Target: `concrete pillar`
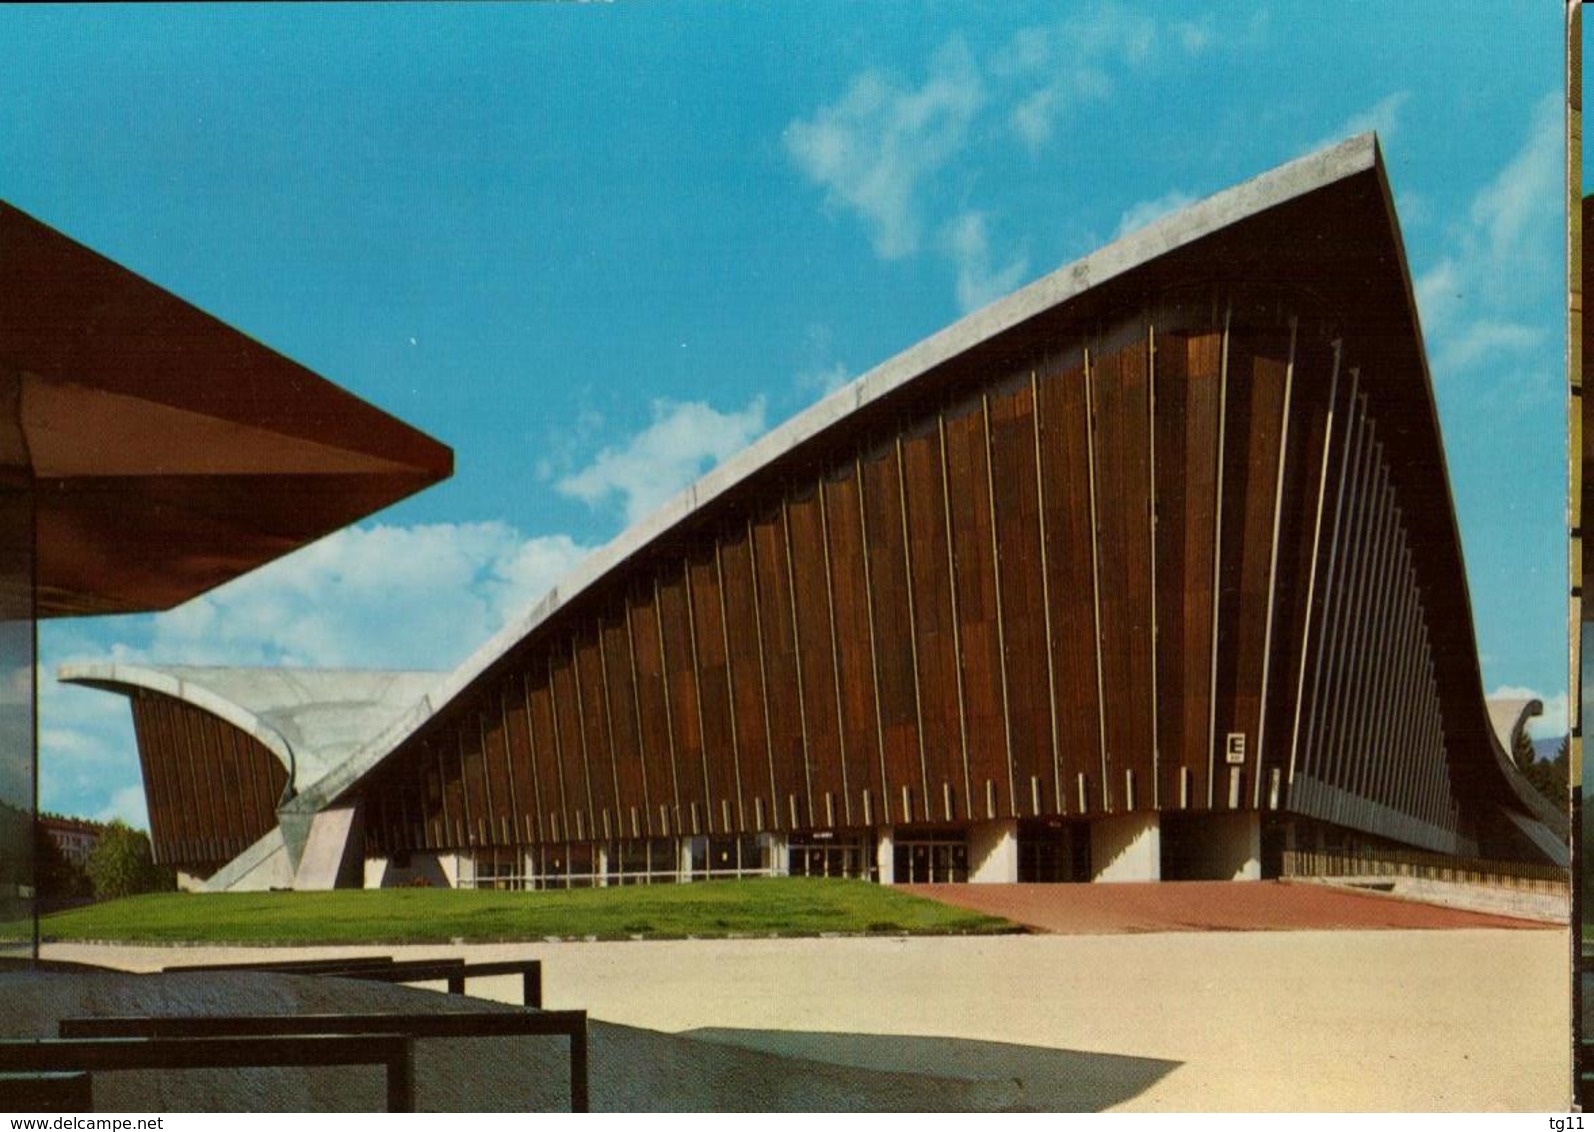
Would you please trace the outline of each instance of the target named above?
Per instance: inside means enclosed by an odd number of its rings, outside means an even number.
[[[1157,813],[1148,813],[1135,813],[1098,819],[1090,825],[1092,881],[1107,883],[1160,880],[1160,828]]]
[[[877,830],[876,853],[876,867],[878,883],[885,885],[894,884],[894,829],[888,825]]]
[[[969,881],[973,883],[1015,883],[1018,879],[1018,855],[1017,822],[1010,819],[975,823],[969,830],[968,843]]]
[[[778,832],[768,832],[763,835],[767,856],[770,876],[789,876],[789,841],[786,835]]]
[[[593,854],[593,867],[595,878],[595,886],[606,887],[609,883],[609,876],[608,872],[609,856],[607,843],[595,843]]]
[[[676,842],[676,867],[678,883],[687,883],[692,880],[691,861],[691,842],[689,837],[677,837]]]
[[[364,864],[363,887],[367,889],[380,889],[389,870],[389,859],[385,857],[366,858]]]
[[[354,887],[363,880],[363,828],[358,805],[321,810],[313,815],[295,871],[293,886],[295,890],[326,890],[341,887]]]

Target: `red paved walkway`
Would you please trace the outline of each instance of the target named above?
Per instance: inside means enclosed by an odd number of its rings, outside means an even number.
[[[1003,917],[1051,934],[1104,934],[1152,932],[1235,930],[1407,929],[1481,928],[1558,929],[1557,925],[1419,903],[1373,893],[1356,892],[1319,885],[1272,882],[1165,882],[1100,884],[977,884],[905,886],[910,892],[949,904]]]

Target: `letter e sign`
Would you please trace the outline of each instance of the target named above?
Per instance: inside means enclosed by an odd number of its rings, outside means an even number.
[[[1246,754],[1246,738],[1244,732],[1233,732],[1227,734],[1226,743],[1226,764],[1231,766],[1244,765]]]

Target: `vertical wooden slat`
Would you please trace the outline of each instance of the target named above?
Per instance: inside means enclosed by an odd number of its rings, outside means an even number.
[[[1084,386],[1085,392],[1087,457],[1089,473],[1089,522],[1092,569],[1091,589],[1093,614],[1092,637],[1094,651],[1096,700],[1100,749],[1099,774],[1099,807],[1109,813],[1113,811],[1113,787],[1109,755],[1109,741],[1107,733],[1102,613],[1101,556],[1101,510],[1098,500],[1098,479],[1096,445],[1098,408],[1095,393],[1095,358],[1088,348],[1084,356]]]
[[[1225,310],[1219,376],[1219,405],[1217,437],[1214,454],[1215,475],[1211,581],[1211,653],[1208,696],[1209,724],[1207,768],[1207,807],[1212,808],[1215,803],[1215,794],[1218,711],[1217,691],[1220,626],[1221,574],[1223,537],[1224,473],[1226,440],[1231,311]]]
[[[744,806],[741,737],[742,728],[738,706],[736,667],[732,660],[732,642],[730,630],[731,602],[726,592],[725,549],[723,540],[716,540],[714,549],[715,587],[718,597],[718,613],[721,633],[720,644],[724,658],[726,693],[726,707],[731,760],[731,781],[734,803],[734,827],[738,832],[749,829]]]
[[[1256,735],[1253,808],[1262,808],[1262,785],[1268,763],[1266,738],[1269,680],[1274,639],[1275,606],[1279,575],[1279,550],[1289,451],[1291,409],[1298,329],[1297,320],[1292,316],[1289,321],[1289,348],[1284,373],[1278,428],[1278,440],[1270,533],[1270,541]]]
[[[1336,339],[1333,344],[1333,358],[1329,392],[1327,402],[1316,500],[1313,518],[1297,680],[1286,783],[1293,783],[1298,763],[1302,725],[1309,722],[1309,705],[1307,699],[1307,679],[1315,642],[1313,637],[1314,613],[1321,599],[1318,594],[1318,577],[1326,503],[1330,481],[1331,460],[1337,442],[1343,449],[1344,443],[1337,434],[1344,431],[1342,424],[1337,431],[1339,382],[1342,357],[1342,343]]]

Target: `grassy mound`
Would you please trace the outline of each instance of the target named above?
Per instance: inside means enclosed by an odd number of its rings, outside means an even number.
[[[254,944],[431,943],[509,941],[562,937],[613,939],[864,933],[945,934],[1017,931],[1009,921],[947,906],[888,887],[857,881],[802,878],[765,878],[739,881],[532,892],[425,889],[356,890],[219,894],[156,894],[103,903],[46,916],[40,934],[50,941],[84,940],[157,943]]]

